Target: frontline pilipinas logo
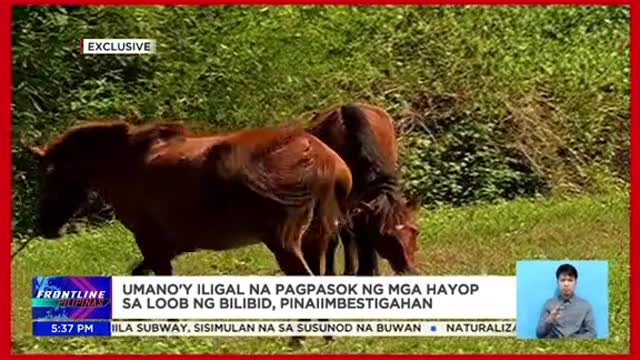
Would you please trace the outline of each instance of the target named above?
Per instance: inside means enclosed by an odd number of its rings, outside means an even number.
[[[33,320],[73,320],[96,319],[110,319],[112,294],[110,277],[34,277],[32,283],[32,310]]]

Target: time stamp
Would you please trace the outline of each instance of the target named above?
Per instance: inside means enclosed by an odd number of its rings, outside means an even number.
[[[109,321],[89,321],[85,322],[77,321],[70,322],[50,321],[33,321],[33,336],[109,336],[111,332],[111,325]]]

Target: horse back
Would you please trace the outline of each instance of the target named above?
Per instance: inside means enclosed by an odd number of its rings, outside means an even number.
[[[356,103],[347,106],[357,109],[361,114],[360,121],[365,122],[357,125],[355,129],[350,129],[345,122],[343,110],[345,106],[336,106],[325,109],[314,116],[307,127],[308,131],[316,136],[349,161],[352,167],[358,158],[376,156],[375,161],[381,162],[386,169],[396,169],[398,158],[397,141],[394,128],[394,122],[391,116],[380,107],[368,104]],[[362,133],[370,132],[369,139],[364,139],[365,142],[374,147],[377,154],[362,154],[362,145],[355,144],[349,139],[357,134],[349,133],[355,131]]]
[[[397,141],[394,126],[394,122],[391,116],[386,111],[381,108],[370,105],[359,105],[369,123],[377,141],[380,149],[386,160],[388,160],[394,167],[397,166],[398,157],[397,146]]]
[[[179,128],[167,128],[164,136],[159,136],[159,130],[153,130],[153,134],[138,133],[138,143],[147,143],[148,147],[144,155],[143,172],[159,181],[170,181],[186,189],[203,187],[214,188],[243,188],[264,198],[271,199],[284,206],[302,206],[311,202],[336,181],[336,176],[345,190],[350,191],[351,180],[349,168],[338,154],[303,128],[291,127],[252,129],[242,130],[220,135],[201,137],[190,136]]]

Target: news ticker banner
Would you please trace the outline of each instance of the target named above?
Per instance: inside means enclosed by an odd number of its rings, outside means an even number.
[[[84,336],[101,337],[142,336],[172,336],[259,337],[282,336],[343,336],[358,337],[373,336],[400,337],[413,336],[432,337],[445,336],[449,337],[466,336],[516,337],[516,321],[434,321],[430,322],[412,321],[345,321],[341,320],[319,321],[246,321],[103,321],[33,322],[33,336],[50,336],[69,337]]]
[[[328,331],[337,331],[344,335],[363,333],[381,335],[375,330],[387,325],[409,324],[400,332],[408,336],[438,336],[453,323],[437,324],[424,321],[409,323],[405,320],[464,320],[464,327],[471,333],[482,325],[481,334],[505,333],[490,324],[511,324],[516,316],[516,285],[514,276],[433,276],[356,277],[350,276],[314,277],[298,276],[162,276],[147,277],[117,276],[113,277],[38,277],[33,279],[32,307],[33,311],[33,333],[37,336],[121,336],[128,334],[140,335],[135,324],[132,331],[126,320],[156,320],[145,324],[164,324],[160,320],[181,319],[168,324],[185,326],[171,329],[174,335],[223,334],[228,333],[215,326],[216,322],[191,322],[195,320],[244,320],[239,322],[219,322],[227,326],[252,325],[248,332],[254,336],[299,333],[305,328],[298,329],[280,328],[277,322],[265,322],[274,326],[268,329],[259,325],[265,320],[327,319],[340,321],[319,322],[318,326],[328,324],[350,326],[348,330],[324,329],[317,330],[324,334]],[[371,329],[362,327],[366,322],[347,320],[373,320]],[[209,324],[203,332],[200,324]],[[157,326],[143,329],[163,329]],[[155,330],[144,335],[155,335]]]

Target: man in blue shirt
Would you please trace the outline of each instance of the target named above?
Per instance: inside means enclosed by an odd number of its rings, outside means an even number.
[[[556,276],[558,283],[559,295],[551,298],[545,302],[538,324],[536,334],[538,338],[585,338],[592,339],[596,337],[596,333],[591,305],[586,300],[576,296],[575,292],[578,276],[577,270],[571,264],[564,264],[559,267],[556,272]]]

